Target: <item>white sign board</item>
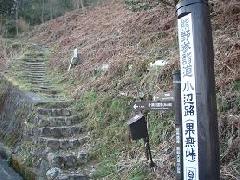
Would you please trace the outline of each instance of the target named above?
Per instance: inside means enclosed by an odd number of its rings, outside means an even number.
[[[76,49],[78,48],[74,49],[74,53],[73,57],[76,58],[78,57],[78,49]]]
[[[198,149],[198,142],[197,119],[196,95],[195,74],[195,70],[194,63],[195,65],[194,52],[193,38],[192,23],[192,17],[191,13],[179,19],[178,20],[178,30],[179,42],[180,54],[181,76],[181,94],[182,116],[182,130],[183,152],[183,174],[184,180],[199,180],[199,170]]]

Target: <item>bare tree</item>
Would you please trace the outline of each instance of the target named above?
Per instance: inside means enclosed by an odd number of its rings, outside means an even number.
[[[45,4],[45,0],[42,0],[42,7],[41,20],[43,24],[44,22],[44,14]]]
[[[53,4],[52,0],[49,0],[50,12],[50,19],[53,19]]]
[[[84,10],[85,6],[84,8],[84,0],[80,0],[80,2],[82,10]]]
[[[74,7],[77,7],[77,9],[80,9],[80,6],[83,11],[85,7],[84,4],[84,0],[73,0],[73,3]]]
[[[0,14],[0,35],[2,32],[3,27],[2,29],[3,23],[3,16],[4,15]]]
[[[18,20],[19,16],[18,18],[19,4],[19,3],[20,2],[16,1],[16,7],[15,20],[16,27],[16,31],[17,37],[19,33]]]

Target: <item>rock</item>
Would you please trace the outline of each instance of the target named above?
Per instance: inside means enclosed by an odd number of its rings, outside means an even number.
[[[77,166],[77,157],[73,155],[68,155],[64,157],[65,162],[64,165],[64,166],[69,168],[70,166],[70,168],[73,167]]]
[[[49,168],[49,164],[46,160],[42,159],[38,168],[41,175],[45,174]]]
[[[81,151],[80,153],[79,151],[77,158],[80,164],[82,164],[87,163],[88,159],[88,153],[85,151]]]
[[[62,168],[72,168],[77,166],[78,165],[77,156],[76,156],[72,154],[59,154],[49,153],[48,156],[48,160],[50,164],[50,166],[52,166]]]
[[[110,67],[110,65],[108,64],[103,64],[94,69],[94,74],[97,75],[102,75],[103,74],[104,75],[109,71]]]
[[[153,69],[164,66],[168,63],[167,62],[166,60],[158,60],[153,63],[150,63],[149,65],[150,69]]]
[[[42,155],[45,157],[51,152],[51,148],[47,147],[42,151]]]
[[[63,149],[68,149],[72,147],[71,143],[68,139],[68,142],[66,139],[64,142],[63,140],[60,147]]]
[[[7,155],[6,150],[3,144],[1,142],[0,145],[0,158],[7,159]]]
[[[54,167],[50,169],[46,172],[46,175],[48,180],[52,180],[56,179],[57,176],[61,173],[61,169],[57,167]]]
[[[51,162],[54,158],[55,154],[53,153],[49,153],[48,152],[47,157],[48,162]]]
[[[61,167],[65,166],[64,165],[64,158],[62,156],[58,156],[58,155],[53,153],[49,153],[47,157],[48,161],[50,164],[50,166]]]
[[[79,64],[80,64],[81,60],[80,52],[79,54],[77,47],[75,50],[74,48],[74,53],[70,61],[70,62],[69,66],[68,71],[73,67],[74,67]]]
[[[60,141],[53,140],[49,140],[47,143],[47,146],[53,149],[59,149],[60,147]]]
[[[61,175],[56,179],[59,180],[68,180],[69,179],[67,175]]]

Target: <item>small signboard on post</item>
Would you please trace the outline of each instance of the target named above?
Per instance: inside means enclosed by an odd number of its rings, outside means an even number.
[[[174,101],[174,98],[173,91],[169,91],[167,92],[162,92],[164,93],[154,95],[153,98],[154,101]]]
[[[172,110],[174,106],[173,103],[174,102],[168,101],[141,101],[139,102],[135,102],[132,106],[135,111],[142,110],[158,110],[156,111],[163,110]]]
[[[175,119],[176,139],[176,178],[177,180],[181,180],[183,171],[182,166],[182,134],[181,136],[182,129],[181,125],[182,123],[181,118],[182,120],[181,113],[181,84],[180,71],[177,71],[173,73],[173,77],[174,91],[165,92],[154,96],[154,101],[145,101],[135,102],[132,104],[132,108],[138,113],[144,110],[165,111],[171,110],[175,111]],[[134,116],[137,118],[140,116],[136,115]]]

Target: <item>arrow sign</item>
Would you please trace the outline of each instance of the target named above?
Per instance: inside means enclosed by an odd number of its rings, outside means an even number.
[[[173,108],[173,102],[171,101],[139,101],[141,102],[137,102],[133,103],[133,106],[132,106],[135,111],[140,110],[172,110]]]

